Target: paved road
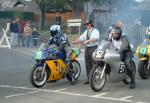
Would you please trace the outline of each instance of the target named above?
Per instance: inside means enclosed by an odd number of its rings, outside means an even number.
[[[29,81],[29,77],[32,66],[34,62],[32,58],[32,53],[35,51],[32,49],[23,48],[9,49],[4,49],[0,48],[0,99],[0,103],[60,103],[58,102],[65,103],[117,103],[149,103],[150,99],[150,84],[149,80],[141,80],[137,74],[136,78],[137,84],[137,88],[133,90],[128,89],[128,85],[126,85],[121,82],[113,84],[109,83],[106,83],[106,85],[103,90],[104,91],[98,92],[93,92],[88,85],[84,85],[83,83],[86,79],[85,70],[82,54],[79,59],[82,69],[82,73],[77,84],[75,85],[70,85],[68,81],[66,80],[62,80],[55,83],[47,83],[44,88],[39,89],[33,88]]]

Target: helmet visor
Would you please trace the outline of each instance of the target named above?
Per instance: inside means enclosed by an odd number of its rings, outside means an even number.
[[[50,32],[52,37],[54,37],[57,33],[57,31],[53,31],[51,30]]]

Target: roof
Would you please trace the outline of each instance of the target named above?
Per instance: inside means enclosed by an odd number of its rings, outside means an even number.
[[[39,14],[40,12],[40,10],[38,6],[35,2],[31,1],[19,0],[0,0],[1,4],[1,11],[5,11],[3,10],[8,11],[19,11],[34,12],[35,14]]]

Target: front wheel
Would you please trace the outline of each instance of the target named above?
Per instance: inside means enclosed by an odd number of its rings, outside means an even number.
[[[81,68],[80,63],[76,60],[72,60],[71,62],[70,60],[68,74],[66,76],[66,77],[70,82],[74,82],[77,81],[81,73]]]
[[[92,69],[90,73],[89,79],[89,83],[92,90],[96,92],[101,91],[103,88],[106,82],[106,75],[105,71],[103,71],[104,68],[96,64],[95,64]],[[103,72],[105,73],[102,73]]]
[[[140,61],[138,65],[138,70],[139,76],[143,79],[148,79],[150,75],[150,67],[148,62],[150,61],[147,60],[143,60],[145,61]]]
[[[31,72],[30,77],[30,81],[33,86],[37,88],[41,88],[46,82],[48,78],[48,71],[47,73],[46,68],[41,67],[37,66],[34,66]]]

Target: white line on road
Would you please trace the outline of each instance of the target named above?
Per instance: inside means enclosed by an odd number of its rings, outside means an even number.
[[[89,95],[82,94],[76,93],[64,92],[58,92],[56,93],[66,94],[79,96],[84,96],[89,97]]]
[[[90,96],[93,97],[100,97],[109,93],[101,93],[99,94]]]
[[[95,98],[99,98],[109,100],[119,101],[124,102],[135,103],[134,101],[130,100],[122,100],[117,98],[105,97],[93,97]]]
[[[28,92],[20,94],[13,95],[5,96],[5,98],[8,98],[20,96],[28,94],[31,94],[36,93],[41,91],[31,91],[33,92]]]
[[[56,90],[53,92],[60,92],[67,89],[68,88],[64,88]]]
[[[72,95],[77,96],[81,96],[93,98],[98,98],[107,100],[111,100],[123,102],[134,103],[144,103],[146,102],[141,102],[129,100],[120,99],[118,98],[106,97],[102,97],[102,95],[107,94],[105,93],[101,94],[101,95],[101,97],[99,93],[99,97],[100,96],[99,98],[97,94],[97,96],[95,95],[96,96],[90,95],[81,94],[77,93],[66,92],[62,92],[60,91],[65,90],[65,88],[57,90],[53,90],[39,89],[35,88],[23,87],[10,86],[4,85],[0,85],[0,87],[11,88],[19,89],[32,90],[36,92],[36,91],[39,92],[43,92],[41,91],[46,92],[56,93],[63,94]],[[18,96],[25,95],[25,93],[24,94],[20,94],[16,95],[7,96],[7,99],[9,97],[13,97]],[[31,93],[29,92],[27,93],[26,94],[27,94]]]
[[[133,97],[134,96],[128,96],[120,98],[122,100],[126,100]]]

